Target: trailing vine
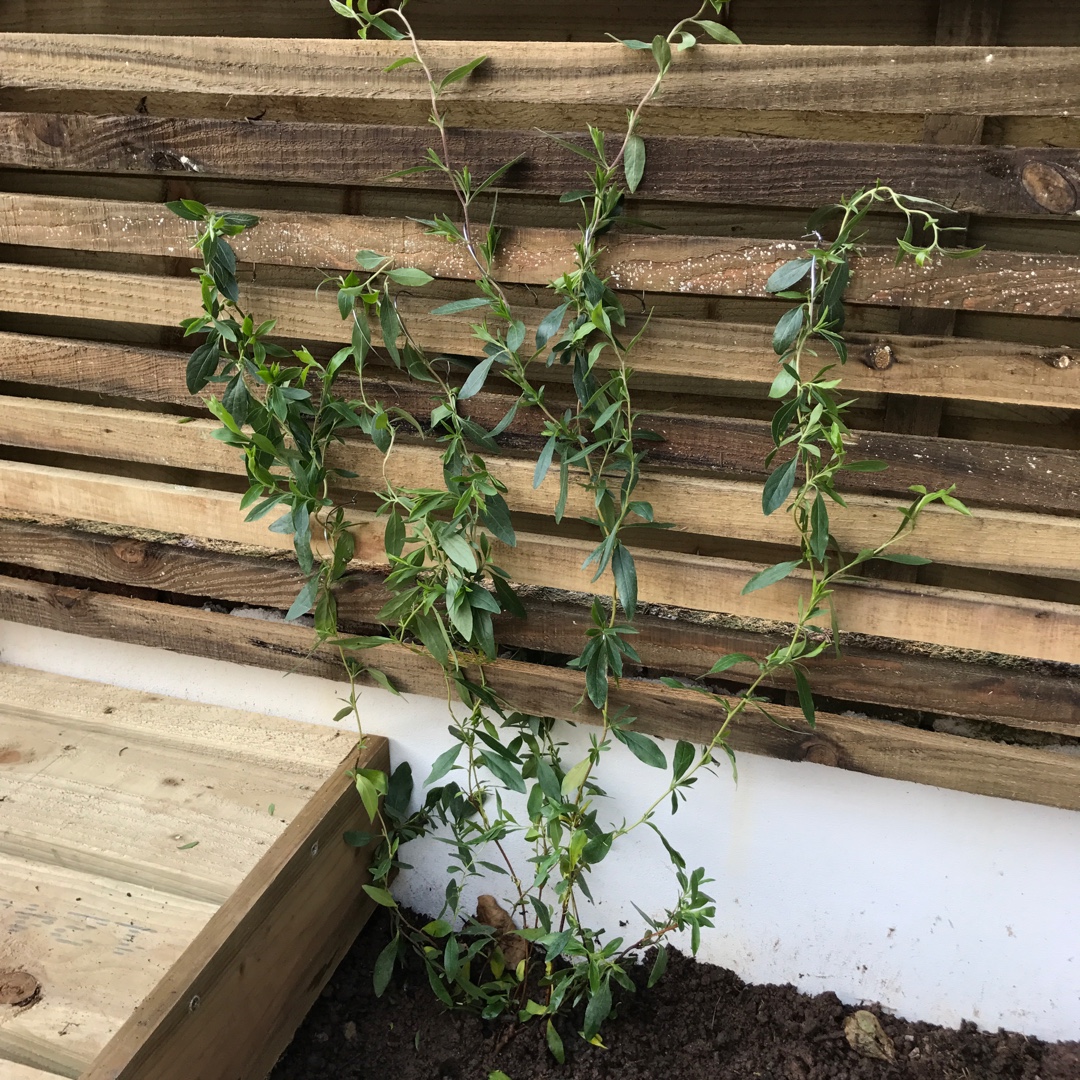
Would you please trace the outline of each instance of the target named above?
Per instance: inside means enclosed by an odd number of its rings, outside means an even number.
[[[675,812],[701,774],[732,753],[726,737],[747,709],[770,716],[761,688],[782,670],[792,672],[808,725],[816,718],[805,665],[836,640],[835,585],[871,559],[924,562],[892,550],[933,502],[966,512],[950,491],[915,489],[894,533],[875,548],[844,554],[831,534],[828,504],[845,505],[835,482],[843,472],[883,468],[885,463],[848,460],[844,414],[849,407],[828,364],[807,375],[815,346],[830,346],[844,363],[843,301],[863,219],[872,208],[886,206],[906,218],[898,258],[972,254],[942,249],[937,205],[875,185],[814,216],[816,245],[772,274],[766,289],[796,303],[780,318],[772,341],[781,366],[769,394],[780,403],[772,424],[775,466],[763,488],[764,513],[787,507],[799,538],[801,557],[766,569],[747,582],[746,593],[800,572],[805,588],[787,643],[760,659],[733,653],[716,660],[709,676],[749,662],[758,672],[744,693],[729,696],[697,685],[717,706],[716,732],[701,748],[679,740],[670,757],[610,701],[609,689],[639,657],[632,645],[638,581],[631,545],[634,529],[659,527],[650,504],[636,497],[648,438],[632,394],[631,353],[649,323],[629,339],[624,303],[600,272],[603,240],[646,172],[646,144],[638,132],[642,111],[661,90],[678,52],[697,47],[700,35],[735,46],[739,39],[705,14],[721,12],[727,0],[709,0],[664,36],[622,44],[651,54],[657,71],[612,149],[602,130],[589,126],[589,144],[561,143],[588,163],[588,187],[562,197],[583,212],[573,268],[550,284],[556,303],[531,336],[494,271],[500,233],[494,218],[477,224],[477,199],[492,191],[517,158],[479,179],[451,155],[443,93],[485,63],[481,56],[442,76],[432,72],[402,7],[372,11],[366,0],[330,0],[336,11],[358,23],[360,37],[379,32],[408,50],[386,70],[418,67],[429,91],[435,145],[413,170],[436,172],[456,195],[458,212],[424,220],[429,232],[468,252],[477,295],[439,305],[431,314],[470,317],[479,357],[468,364],[425,353],[397,304],[399,289],[422,290],[433,278],[372,250],[357,253],[357,270],[331,279],[350,342],[327,360],[274,343],[274,321],[257,323],[243,308],[231,238],[258,224],[253,215],[214,211],[191,199],[168,204],[196,226],[203,313],[183,323],[186,335],[205,335],[187,364],[190,393],[221,387],[206,403],[221,425],[214,435],[244,453],[249,487],[240,504],[251,521],[275,515],[268,528],[290,536],[305,583],[286,617],[313,614],[317,642],[338,648],[350,687],[337,721],[353,715],[362,730],[358,683],[366,678],[394,691],[388,677],[365,661],[370,652],[391,641],[432,657],[444,673],[454,744],[434,762],[416,809],[410,769],[355,771],[355,782],[377,832],[348,836],[357,845],[380,841],[367,893],[395,913],[397,932],[375,965],[379,993],[407,948],[417,951],[439,1000],[495,1016],[544,1017],[549,1047],[560,1061],[566,1052],[554,1018],[577,1008],[582,1037],[596,1044],[613,1007],[613,985],[634,989],[625,968],[634,953],[658,945],[650,984],[664,972],[668,935],[688,930],[693,951],[716,914],[703,868],[690,869],[655,823],[663,805]],[[499,545],[517,544],[505,486],[483,457],[524,408],[542,415],[544,441],[535,466],[535,487],[555,468],[559,480],[554,519],[563,519],[571,483],[588,492],[597,542],[585,562],[597,591],[581,653],[570,661],[600,722],[583,759],[567,762],[556,720],[517,712],[486,684],[485,667],[498,656],[492,616],[527,614],[498,558]],[[335,593],[352,569],[358,523],[335,489],[355,475],[327,461],[333,445],[364,435],[388,458],[403,435],[436,441],[441,448],[443,486],[417,489],[386,481],[379,497],[390,598],[377,617],[385,633],[356,637],[339,629]],[[591,872],[621,838],[645,826],[657,833],[671,861],[676,887],[670,909],[646,919],[646,933],[630,942],[590,926],[582,914]],[[426,834],[447,845],[450,859],[443,911],[424,926],[413,925],[387,890],[403,844]],[[614,741],[665,774],[656,794],[633,820],[605,824],[598,771]],[[370,365],[375,359],[430,387],[434,408],[421,419],[370,393]],[[508,382],[517,396],[505,416],[489,431],[470,417],[468,403],[494,377]],[[547,396],[543,373],[554,363],[570,368],[575,404],[559,410]],[[476,879],[496,882],[506,909],[486,894],[476,915],[464,910],[465,887]],[[836,217],[835,237],[827,243],[818,231]]]

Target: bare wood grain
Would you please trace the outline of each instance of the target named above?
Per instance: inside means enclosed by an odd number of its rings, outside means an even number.
[[[948,146],[828,142],[821,139],[737,138],[652,135],[647,138],[648,165],[639,195],[646,198],[804,208],[835,200],[837,195],[879,181],[938,200],[963,212],[1012,215],[1065,214],[1076,206],[1080,151],[1048,147]],[[130,115],[119,116],[43,113],[0,113],[0,165],[24,168],[319,183],[437,187],[441,177],[432,173],[389,179],[391,174],[422,158],[431,142],[431,128],[281,121],[274,123]],[[521,154],[526,155],[499,183],[500,189],[558,195],[581,185],[582,159],[537,132],[458,129],[450,131],[451,156],[482,176]],[[1027,190],[1025,172],[1053,183]],[[584,146],[582,135],[564,132],[559,138]]]
[[[847,298],[853,303],[1070,317],[1080,314],[1080,257],[988,251],[970,260],[933,259],[923,268],[909,260],[897,268],[894,248],[870,247],[856,260]],[[260,213],[259,225],[233,242],[239,258],[247,262],[348,270],[355,268],[355,253],[368,248],[444,279],[473,280],[477,270],[465,250],[428,235],[425,227],[411,220],[269,211]],[[800,255],[806,245],[796,242],[686,236],[639,236],[622,234],[609,239],[600,266],[614,288],[634,292],[672,293],[765,298],[765,282],[777,267]],[[0,243],[36,247],[190,258],[193,228],[159,204],[36,195],[0,194]],[[542,286],[573,269],[574,230],[524,227],[503,229],[494,273],[501,281]]]
[[[704,46],[684,55],[651,108],[716,104],[728,109],[842,110],[1027,115],[1073,110],[1080,106],[1080,49],[1064,47],[1024,48],[825,46]],[[40,35],[0,34],[0,66],[10,87],[230,93],[392,100],[427,99],[424,80],[407,68],[387,74],[384,68],[407,52],[398,42],[206,37],[128,37],[116,35]],[[527,42],[428,42],[426,57],[435,70],[448,71],[481,55],[489,58],[479,75],[446,91],[448,102],[461,98],[502,103],[627,104],[643,95],[654,75],[652,57],[612,43],[562,43],[549,45],[541,55]]]

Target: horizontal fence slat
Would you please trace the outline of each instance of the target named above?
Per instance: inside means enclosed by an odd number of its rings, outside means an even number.
[[[846,298],[853,303],[1067,317],[1080,315],[1080,257],[991,251],[963,260],[936,258],[919,268],[912,260],[895,266],[895,248],[869,247],[856,261]],[[473,280],[478,270],[463,247],[429,235],[424,225],[405,219],[264,211],[258,226],[233,241],[239,259],[250,262],[344,270],[355,269],[357,250],[370,249],[444,279]],[[786,241],[668,235],[650,236],[616,234],[607,241],[599,269],[617,290],[765,298],[765,284],[773,271],[805,250],[806,244]],[[192,257],[192,227],[160,204],[25,194],[0,194],[0,243],[84,251]],[[494,274],[501,281],[541,286],[574,269],[575,230],[516,226],[502,230]],[[1074,385],[1080,401],[1080,367],[1058,377]]]
[[[1080,363],[1067,351],[996,342],[855,334],[850,337],[852,359],[845,369],[845,383],[852,391],[906,393],[1075,408],[1080,402]],[[174,327],[200,310],[198,284],[193,280],[101,271],[59,269],[30,265],[0,264],[0,310]],[[633,368],[639,375],[771,383],[777,369],[768,327],[656,317],[633,353]],[[246,308],[276,321],[281,336],[337,342],[348,338],[331,291],[256,285],[243,287]],[[434,300],[404,296],[399,303],[414,339],[424,347],[468,356],[478,352],[467,318],[430,315]],[[881,345],[888,345],[895,360],[886,371],[873,371],[861,360]],[[525,322],[533,331],[547,312],[539,307]],[[632,316],[627,321],[632,333],[641,327],[641,320]],[[1062,367],[1053,366],[1061,355],[1067,357]]]
[[[1080,455],[1068,451],[859,430],[852,435],[859,456],[890,461],[890,469],[881,473],[850,473],[844,482],[849,491],[905,494],[912,483],[942,488],[957,483],[961,497],[980,505],[1006,504],[1016,509],[1074,511],[1080,506]],[[186,357],[172,352],[58,338],[0,333],[0,381],[180,405],[197,404],[183,381]],[[649,413],[643,422],[665,440],[648,445],[649,459],[657,464],[713,470],[762,481],[768,473],[763,461],[773,444],[767,422],[736,417],[693,416]],[[367,392],[421,416],[430,404],[430,392],[413,382],[370,375]],[[503,417],[514,399],[507,394],[484,392],[469,400],[470,416],[490,429]],[[501,440],[507,445],[538,449],[542,439],[540,417],[522,409]],[[868,370],[852,362],[845,371],[845,383],[854,390],[869,388],[860,380]],[[764,360],[753,369],[760,373]]]
[[[806,139],[704,137],[647,135],[647,167],[638,195],[653,199],[804,208],[835,201],[839,196],[878,181],[969,213],[1015,215],[1072,213],[1080,204],[1080,151],[1074,149],[848,143]],[[99,116],[47,113],[0,113],[0,167],[190,176],[330,184],[387,184],[424,187],[439,186],[438,173],[389,179],[390,174],[423,159],[434,135],[430,127],[240,121],[139,116]],[[453,161],[467,163],[475,175],[484,176],[520,154],[525,157],[498,182],[502,189],[557,196],[582,184],[583,160],[536,131],[454,129],[448,133]],[[588,137],[564,132],[559,138],[585,147]]]
[[[838,699],[911,710],[913,685],[918,687],[917,705],[920,711],[984,720],[1008,726],[1067,735],[1080,734],[1080,677],[905,651],[882,651],[848,643],[838,658],[829,651],[815,659],[811,673],[815,693]],[[0,563],[143,589],[225,600],[261,608],[288,609],[304,581],[295,562],[284,558],[246,556],[11,521],[0,521]],[[638,613],[634,645],[647,669],[698,677],[719,655],[736,652],[760,655],[787,642],[779,636],[698,621]],[[497,639],[505,645],[566,656],[578,652],[582,639],[584,610],[580,603],[542,598],[530,592],[522,597],[528,617],[496,616]],[[380,574],[356,572],[337,589],[338,611],[345,627],[357,629],[378,624],[378,614],[389,596]],[[723,678],[746,683],[758,669],[736,664]],[[793,690],[794,681],[781,671],[766,683]]]
[[[841,631],[1075,664],[1080,640],[1080,606],[869,580],[839,584],[835,592]],[[237,494],[7,461],[0,463],[0,507],[16,516],[73,523],[81,520],[239,544],[264,550],[291,550],[291,538],[267,531],[261,522],[244,522]],[[795,575],[774,586],[743,597],[741,588],[760,565],[719,558],[635,549],[641,602],[783,622],[789,622],[806,585]],[[519,534],[517,548],[499,547],[499,562],[516,582],[592,594],[591,571],[579,569],[593,545],[586,541]],[[352,513],[358,566],[383,566],[383,522],[358,511]]]
[[[798,708],[770,707],[785,729],[751,714],[734,727],[731,741],[735,750],[797,761],[814,757],[854,771],[975,793],[1076,809],[1080,808],[1080,761],[1070,756],[940,734],[862,718],[818,712],[816,732],[808,732]],[[312,631],[265,621],[254,622],[190,608],[0,577],[0,618],[70,633],[109,638],[187,654],[343,680],[339,659],[327,648],[312,652]],[[720,721],[719,706],[691,691],[678,691],[642,680],[626,679],[612,694],[612,703],[638,717],[638,729],[660,737],[685,739],[699,744],[710,737]],[[485,668],[486,682],[512,705],[533,712],[539,699],[550,716],[596,724],[592,709],[577,707],[584,690],[583,677],[567,670],[500,659]],[[443,673],[433,662],[401,647],[387,646],[379,651],[378,665],[402,691],[443,697]]]
[[[681,56],[651,108],[687,106],[763,110],[946,113],[1007,116],[1055,113],[1080,109],[1080,49],[1065,47],[1019,48],[854,46],[703,46]],[[403,44],[383,41],[104,35],[44,35],[0,34],[0,65],[6,85],[13,88],[162,91],[403,101],[427,99],[428,85],[411,67],[387,73],[386,66],[409,52]],[[611,43],[547,43],[541,50],[529,42],[425,42],[425,56],[434,71],[449,71],[482,55],[489,59],[474,77],[446,90],[446,100],[468,99],[500,104],[633,104],[644,95],[656,72],[651,56]]]
[[[197,421],[181,425],[173,416],[30,399],[0,397],[0,413],[4,418],[0,444],[86,456],[96,456],[244,476],[244,456],[212,437],[217,421]],[[940,507],[927,508],[915,533],[891,550],[922,555],[938,563],[1080,581],[1080,519],[976,509],[970,518]],[[798,537],[787,515],[763,515],[760,488],[757,484],[660,473],[656,469],[645,472],[634,496],[651,503],[657,520],[675,522],[682,532],[779,545],[793,545]],[[326,464],[357,473],[357,479],[339,481],[343,490],[380,491],[387,482],[399,487],[437,488],[443,475],[440,448],[399,443],[387,459],[370,443],[351,441],[331,447]],[[871,547],[889,536],[900,521],[894,500],[849,494],[847,508],[833,507],[829,529],[845,552]],[[533,460],[487,454],[487,467],[507,486],[506,499],[511,511],[550,517],[558,497],[558,476],[551,472],[538,489],[533,486]],[[566,505],[569,518],[593,514],[592,496],[572,482]]]

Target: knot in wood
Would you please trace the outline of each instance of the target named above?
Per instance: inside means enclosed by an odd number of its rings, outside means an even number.
[[[803,742],[800,747],[801,760],[808,762],[831,766],[838,765],[840,757],[837,747],[824,739],[812,738]]]
[[[113,555],[119,562],[130,565],[142,565],[147,559],[147,544],[138,541],[122,540],[113,544],[111,548]]]
[[[865,365],[873,370],[883,371],[889,369],[895,362],[895,354],[892,348],[887,344],[870,346],[862,352],[862,360]]]
[[[1024,188],[1039,206],[1052,213],[1064,214],[1073,212],[1077,208],[1078,194],[1076,183],[1063,169],[1049,163],[1037,161],[1029,161],[1021,170],[1021,181]]]
[[[40,994],[40,985],[37,979],[26,971],[16,969],[0,970],[0,1005],[9,1005],[17,1007],[23,1007],[34,1003]]]

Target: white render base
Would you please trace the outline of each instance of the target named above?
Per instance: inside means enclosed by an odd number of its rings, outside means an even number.
[[[753,982],[790,982],[811,993],[832,989],[847,1003],[875,1001],[909,1019],[955,1026],[965,1018],[988,1030],[1000,1027],[1051,1040],[1080,1038],[1080,813],[875,778],[831,768],[741,755],[737,787],[727,771],[703,780],[676,818],[658,822],[690,866],[705,865],[717,903],[717,929],[704,932],[699,958],[727,966]],[[0,657],[4,662],[199,701],[323,724],[334,715],[341,686],[321,680],[0,622]],[[632,903],[659,915],[674,898],[674,883],[659,841],[645,829],[615,848],[592,881],[600,904],[592,922],[629,937],[641,925]],[[450,744],[445,702],[371,689],[361,698],[368,730],[390,737],[393,762],[410,761],[419,786],[437,755]],[[611,795],[610,816],[615,822],[639,813],[659,786],[660,776],[618,746],[605,757],[603,785]],[[401,874],[395,890],[402,902],[431,913],[441,904],[445,848],[421,843],[403,853],[415,869]],[[589,729],[566,728],[570,761],[582,756]]]

